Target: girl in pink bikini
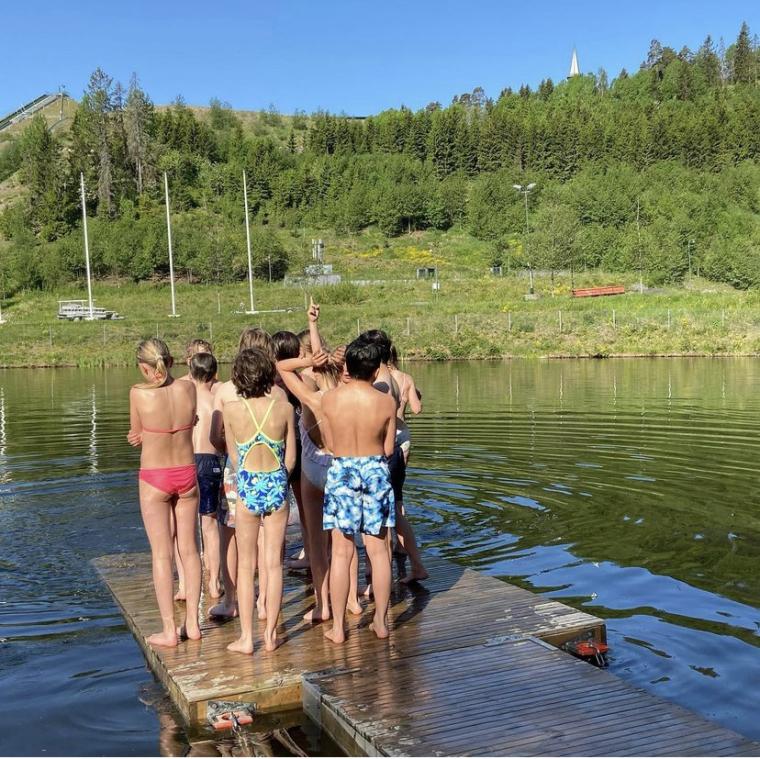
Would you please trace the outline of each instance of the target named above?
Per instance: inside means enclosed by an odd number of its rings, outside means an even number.
[[[198,621],[201,581],[201,565],[196,539],[196,526],[198,499],[192,432],[196,419],[196,391],[193,382],[176,382],[170,372],[173,360],[165,343],[157,338],[140,342],[137,351],[138,368],[146,381],[130,389],[130,430],[127,438],[132,446],[142,446],[139,476],[139,492],[141,513],[152,552],[153,578],[163,630],[148,637],[150,645],[174,647],[181,638],[200,639],[201,634]],[[173,554],[173,537],[172,520],[176,525],[177,544],[185,575],[186,591],[186,612],[184,626],[176,628],[174,618],[172,558]]]

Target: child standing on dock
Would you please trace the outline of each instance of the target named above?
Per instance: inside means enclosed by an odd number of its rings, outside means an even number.
[[[287,500],[288,477],[295,464],[296,452],[294,411],[281,392],[275,393],[275,365],[270,356],[259,349],[245,349],[236,356],[232,372],[232,381],[237,391],[238,399],[225,403],[223,414],[225,432],[231,464],[236,473],[238,504],[236,515],[236,533],[238,556],[237,592],[241,632],[240,638],[228,646],[230,651],[253,654],[254,574],[258,561],[259,532],[263,530],[263,563],[266,567],[266,627],[264,635],[265,650],[273,651],[279,644],[276,632],[282,597],[282,554],[288,517]]]
[[[132,387],[130,394],[130,428],[127,438],[132,446],[142,446],[139,476],[139,491],[141,512],[152,553],[153,578],[163,629],[147,638],[148,643],[155,646],[176,646],[181,638],[200,639],[201,635],[198,619],[201,582],[201,569],[196,537],[198,499],[192,433],[196,420],[196,391],[192,382],[176,382],[171,375],[172,358],[168,348],[162,340],[155,338],[142,341],[137,350],[138,367],[145,381]],[[172,514],[175,522],[178,547],[185,574],[186,592],[186,609],[184,625],[175,628],[174,616],[172,559],[173,549]]]
[[[222,592],[220,581],[220,539],[217,512],[220,500],[224,462],[223,453],[216,449],[210,440],[210,430],[212,418],[215,392],[219,384],[216,379],[217,371],[217,361],[210,352],[197,352],[191,358],[189,364],[191,378],[196,389],[198,421],[193,431],[193,438],[199,495],[199,510],[203,551],[203,561],[209,574],[208,585],[209,596],[214,599],[220,598]]]
[[[330,596],[334,624],[324,634],[337,645],[345,641],[345,613],[349,593],[351,561],[355,553],[354,534],[361,531],[372,569],[375,613],[371,627],[378,638],[388,638],[387,617],[391,586],[391,570],[388,529],[395,524],[394,496],[386,457],[393,455],[396,423],[396,404],[393,398],[374,389],[381,361],[380,348],[369,341],[357,339],[348,346],[345,353],[347,380],[323,396],[322,405],[325,439],[333,455],[333,460],[327,475],[324,506],[323,528],[332,532],[332,558],[330,572]]]

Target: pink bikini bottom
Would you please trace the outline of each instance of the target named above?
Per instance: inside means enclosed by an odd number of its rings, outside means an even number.
[[[160,468],[139,469],[139,479],[171,496],[184,494],[196,486],[196,468],[195,464],[181,466]]]

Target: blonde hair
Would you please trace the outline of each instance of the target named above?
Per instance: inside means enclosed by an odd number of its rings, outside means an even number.
[[[188,342],[185,349],[185,361],[189,361],[195,353],[208,353],[213,354],[213,351],[211,343],[204,339],[196,338]]]
[[[172,365],[173,360],[168,347],[164,341],[158,338],[150,338],[139,343],[137,348],[136,355],[138,363],[142,363],[155,369],[157,376],[155,383],[143,383],[137,387],[145,389],[156,388],[162,386],[169,374],[169,370]]]
[[[263,329],[254,327],[249,327],[244,329],[240,336],[238,348],[238,352],[248,349],[256,348],[267,354],[271,360],[275,361],[274,346],[271,335]]]

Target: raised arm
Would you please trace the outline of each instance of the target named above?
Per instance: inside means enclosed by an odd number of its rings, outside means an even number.
[[[310,368],[327,357],[321,351],[309,357],[286,359],[276,363],[277,371],[286,387],[301,403],[307,405],[316,415],[321,407],[321,394],[304,383],[296,373],[300,369]]]
[[[311,299],[309,309],[307,314],[309,323],[309,331],[312,354],[318,354],[322,349],[322,342],[318,327],[318,322],[320,311],[320,306]]]

